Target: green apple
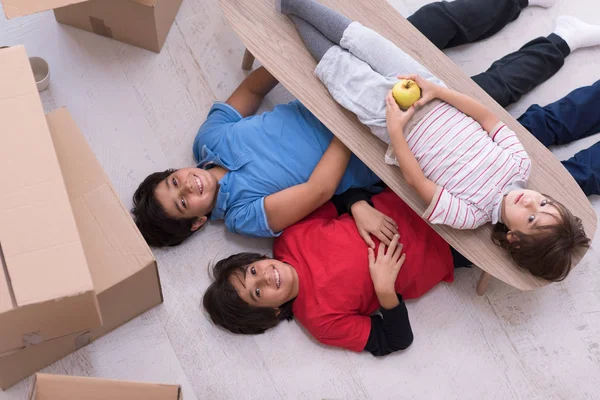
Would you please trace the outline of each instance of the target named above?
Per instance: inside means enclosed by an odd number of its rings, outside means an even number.
[[[392,94],[395,100],[399,107],[406,110],[416,102],[421,96],[421,90],[415,81],[411,80],[402,79],[395,84],[392,89]]]

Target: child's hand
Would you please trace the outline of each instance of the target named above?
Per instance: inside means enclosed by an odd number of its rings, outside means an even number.
[[[403,245],[399,243],[399,235],[396,234],[392,240],[389,247],[385,253],[386,246],[382,243],[379,245],[377,257],[375,257],[375,251],[371,248],[368,249],[369,259],[369,267],[370,273],[375,290],[379,294],[394,292],[395,283],[399,272],[404,262],[406,255],[402,253]]]
[[[394,236],[398,233],[397,226],[394,220],[373,207],[365,201],[360,201],[353,204],[351,208],[352,215],[354,219],[360,235],[368,246],[374,250],[375,244],[371,237],[373,235],[386,245],[389,245]]]
[[[414,105],[409,108],[405,111],[402,111],[398,105],[393,97],[391,89],[386,96],[386,116],[388,133],[391,135],[402,132],[407,123],[415,112],[415,108]]]
[[[401,75],[396,78],[401,79],[414,80],[421,89],[421,98],[412,105],[417,108],[423,106],[432,100],[438,97],[438,91],[442,87],[438,85],[424,79],[418,75],[415,74],[411,75]]]

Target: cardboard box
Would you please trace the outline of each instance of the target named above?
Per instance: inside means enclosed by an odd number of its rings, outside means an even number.
[[[28,347],[18,346],[0,354],[0,388],[5,389],[162,302],[162,296],[156,261],[96,158],[66,109],[60,109],[44,116],[24,47],[0,49],[0,123],[4,124],[0,138],[0,164],[8,173],[0,175],[0,183],[4,189],[0,193],[0,235],[6,266],[0,269],[0,342],[9,344],[26,335],[37,344]],[[63,298],[63,293],[68,293],[70,297]]]
[[[0,162],[0,178],[0,293],[0,354],[39,344],[48,340],[97,327],[102,323],[92,280],[59,165],[26,52],[23,47],[0,49]]]
[[[150,400],[182,400],[181,388],[179,385],[171,385],[111,380],[94,378],[44,374],[36,374],[29,398],[31,400],[129,400],[137,399]]]
[[[150,50],[156,52],[160,52],[183,0],[38,0],[2,0],[5,13],[8,19],[16,17],[53,9],[58,22],[69,25]]]
[[[156,262],[150,250],[90,148],[66,109],[62,108],[47,115],[48,124],[62,171],[75,218],[96,291],[104,326],[79,334],[74,334],[0,356],[0,388],[5,389],[94,340],[157,305],[163,302]]]

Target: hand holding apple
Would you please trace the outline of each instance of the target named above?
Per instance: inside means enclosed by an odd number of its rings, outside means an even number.
[[[431,82],[424,79],[418,75],[414,74],[412,75],[402,75],[398,76],[398,79],[407,80],[411,80],[415,82],[420,87],[421,91],[421,98],[417,100],[414,104],[415,107],[421,107],[429,102],[434,99],[438,97],[438,91],[443,88],[436,84]]]
[[[389,135],[393,136],[398,134],[403,135],[403,130],[407,123],[413,115],[415,111],[415,107],[411,106],[405,111],[401,110],[397,104],[394,98],[391,89],[386,96],[386,113],[387,127]]]
[[[392,94],[395,100],[399,107],[405,110],[414,104],[421,96],[421,90],[418,84],[414,80],[410,79],[402,79],[393,86],[392,90]]]

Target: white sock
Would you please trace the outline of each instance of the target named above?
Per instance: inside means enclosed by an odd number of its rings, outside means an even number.
[[[545,8],[549,8],[549,7],[553,6],[556,0],[529,0],[528,6],[537,6]]]
[[[562,38],[568,45],[571,51],[574,51],[579,48],[589,47],[593,46],[600,45],[600,26],[588,24],[572,16],[561,16],[557,18],[556,26],[554,33]]]

